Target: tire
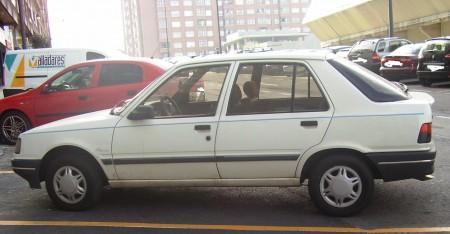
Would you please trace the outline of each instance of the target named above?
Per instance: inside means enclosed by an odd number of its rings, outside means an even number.
[[[368,205],[373,194],[374,186],[374,182],[372,173],[369,167],[361,160],[355,157],[342,154],[325,157],[314,165],[309,176],[308,187],[310,196],[317,208],[326,215],[335,216],[349,216],[360,211]]]
[[[10,111],[8,112],[7,112],[2,116],[0,120],[1,136],[4,142],[9,145],[13,145],[15,144],[20,133],[24,132],[32,128],[31,123],[26,115],[21,112],[17,111]]]
[[[45,175],[45,179],[47,192],[53,203],[60,209],[74,211],[84,210],[93,207],[100,200],[103,187],[102,177],[96,166],[91,163],[91,160],[83,160],[85,157],[76,157],[80,155],[71,155],[72,157],[59,158],[50,162]],[[77,183],[77,187],[73,186]],[[60,191],[58,194],[57,190]]]
[[[428,80],[423,79],[419,79],[422,86],[426,87],[430,87],[432,84],[432,82]]]

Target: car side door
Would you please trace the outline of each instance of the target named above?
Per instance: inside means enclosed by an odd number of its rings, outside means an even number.
[[[214,156],[214,145],[219,115],[223,101],[222,89],[233,63],[229,62],[222,62],[202,65],[183,67],[174,71],[161,80],[154,84],[147,94],[140,95],[133,103],[138,103],[129,109],[133,109],[117,124],[114,133],[112,147],[113,161],[119,180],[160,180],[217,179],[219,176]]]
[[[311,147],[321,142],[332,117],[333,109],[319,81],[308,64],[285,61],[277,61],[257,62],[249,61],[240,63],[237,73],[227,95],[228,104],[222,113],[218,127],[216,143],[216,155],[219,172],[222,178],[227,179],[283,178],[294,178],[298,162],[303,153]]]
[[[53,78],[44,85],[42,91],[34,101],[34,108],[35,118],[39,125],[64,118],[85,113],[92,111],[90,103],[92,99],[90,97],[93,86],[92,81],[97,73],[95,65],[87,65],[77,66]]]

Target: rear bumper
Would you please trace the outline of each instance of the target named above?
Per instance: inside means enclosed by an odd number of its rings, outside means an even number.
[[[40,160],[19,159],[15,159],[11,161],[12,167],[14,172],[20,176],[28,182],[31,188],[39,189],[41,188],[40,181],[39,172]]]
[[[380,173],[381,178],[385,181],[394,181],[407,179],[411,179],[426,180],[434,171],[434,166],[436,151],[432,150],[430,151],[421,151],[399,152],[393,152],[373,153],[367,154],[368,158],[372,161]]]
[[[419,79],[423,80],[432,81],[450,81],[450,71],[437,71],[433,72],[429,71],[417,71],[417,75]]]
[[[417,78],[416,70],[415,69],[405,68],[386,68],[382,67],[381,66],[380,71],[381,76],[390,80],[394,80],[407,79]]]

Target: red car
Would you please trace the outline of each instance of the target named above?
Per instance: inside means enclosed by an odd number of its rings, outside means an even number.
[[[4,142],[8,144],[14,144],[19,134],[31,128],[50,122],[72,116],[113,107],[119,101],[131,98],[146,86],[162,74],[168,66],[163,63],[152,62],[152,60],[96,60],[82,63],[71,66],[61,71],[38,87],[26,92],[4,98],[0,100],[0,120],[1,136]]]
[[[422,42],[417,44],[410,44],[402,46],[395,50],[391,53],[383,57],[381,61],[380,74],[385,78],[392,81],[399,81],[402,79],[407,79],[416,78],[416,72],[418,61],[418,55],[420,51],[424,44]]]

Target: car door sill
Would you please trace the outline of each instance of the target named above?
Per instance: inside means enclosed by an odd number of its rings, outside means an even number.
[[[260,179],[203,179],[169,180],[109,180],[109,184],[114,188],[147,187],[287,187],[300,186],[300,182],[299,178],[262,178]]]

